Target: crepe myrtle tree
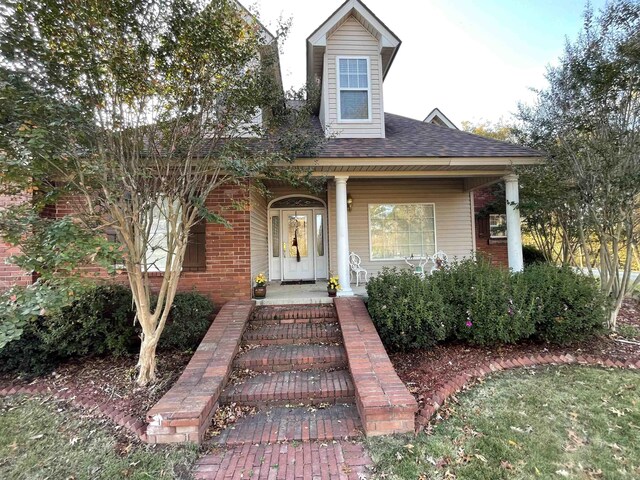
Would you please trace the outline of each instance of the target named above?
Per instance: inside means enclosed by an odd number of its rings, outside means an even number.
[[[156,348],[175,296],[191,227],[199,221],[226,223],[222,213],[206,210],[205,199],[224,184],[255,185],[257,179],[284,177],[293,182],[304,182],[309,172],[298,171],[290,164],[297,155],[310,154],[321,138],[307,129],[310,109],[303,105],[289,110],[280,82],[276,40],[243,7],[231,0],[198,1],[194,0],[87,0],[81,1],[31,0],[6,2],[0,8],[1,100],[9,113],[3,120],[4,139],[0,148],[4,186],[34,193],[25,209],[33,220],[33,212],[63,196],[74,200],[76,212],[68,222],[67,233],[80,229],[87,238],[73,245],[79,252],[76,265],[111,256],[114,247],[89,240],[115,231],[120,261],[126,271],[142,331],[137,382],[142,386],[156,379]],[[20,246],[34,231],[25,220],[22,235],[17,227],[19,215],[12,215],[12,238]],[[164,274],[157,291],[152,292],[149,273],[158,269],[158,258],[162,258]],[[46,275],[50,263],[35,264],[23,258],[22,263],[52,279],[62,275]],[[33,257],[38,248],[25,245],[23,256]],[[64,272],[73,278],[79,269],[67,268]]]
[[[606,5],[596,16],[589,7],[584,14],[584,28],[574,43],[568,42],[557,66],[550,67],[547,72],[548,87],[538,92],[536,104],[521,107],[519,113],[521,138],[531,146],[545,150],[550,155],[547,164],[540,168],[520,171],[524,196],[531,203],[522,209],[540,213],[544,222],[544,213],[565,219],[560,224],[564,236],[578,243],[586,269],[594,275],[598,269],[602,291],[611,299],[609,326],[615,330],[617,316],[624,297],[640,283],[640,279],[630,281],[633,262],[639,263],[640,215],[640,2],[629,0],[614,0]]]

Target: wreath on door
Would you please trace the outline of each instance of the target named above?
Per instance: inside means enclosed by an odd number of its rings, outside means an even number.
[[[298,228],[297,225],[294,231],[294,235],[292,243],[292,247],[296,247],[296,258],[297,262],[301,261],[300,251],[298,245]],[[296,226],[298,222],[296,219]]]

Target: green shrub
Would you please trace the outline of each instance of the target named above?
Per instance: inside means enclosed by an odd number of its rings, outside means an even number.
[[[37,376],[49,372],[58,365],[61,360],[55,352],[46,350],[39,335],[39,333],[42,327],[43,319],[39,318],[37,321],[29,323],[24,327],[22,335],[17,339],[11,341],[4,346],[0,351],[0,373],[19,373],[29,377]]]
[[[560,268],[550,264],[538,264],[527,267],[524,272],[518,275],[524,282],[535,297],[536,306],[531,317],[536,328],[536,337],[550,343],[565,344],[585,339],[603,329],[606,319],[606,300],[601,293],[596,281],[592,278],[575,272],[569,268]]]
[[[532,265],[536,263],[544,263],[547,261],[542,251],[533,246],[528,245],[524,245],[522,248],[523,255],[523,259],[525,266]]]
[[[583,339],[598,332],[605,323],[606,303],[594,280],[567,269],[559,268],[547,263],[539,263],[529,266],[522,273],[512,274],[508,270],[492,266],[488,261],[481,259],[477,261],[469,260],[452,263],[446,270],[437,271],[423,280],[408,270],[384,269],[381,274],[369,280],[367,287],[369,298],[368,309],[385,345],[394,351],[428,347],[444,340],[456,340],[478,345],[491,345],[517,342],[531,337],[551,343],[565,344]]]
[[[139,346],[139,327],[134,324],[135,315],[132,302],[132,295],[129,289],[120,285],[108,284],[98,286],[59,314],[47,318],[45,328],[41,333],[41,337],[48,348],[56,350],[61,357],[79,357],[89,355],[103,355],[108,353],[118,355],[135,352]]]
[[[119,355],[136,351],[139,345],[139,327],[135,326],[131,294],[128,288],[117,285],[99,285],[94,287],[70,306],[51,316],[41,317],[27,325],[21,337],[9,343],[0,352],[0,371],[21,373],[27,376],[39,375],[53,369],[63,361],[72,358],[85,356],[110,354]]]
[[[481,259],[477,261],[465,260],[451,264],[446,270],[434,272],[426,281],[434,285],[434,289],[440,292],[445,304],[450,326],[448,337],[478,345],[488,345],[504,343],[513,343],[527,338],[534,333],[534,326],[530,319],[530,313],[533,307],[533,301],[523,282],[515,281],[507,270],[493,266],[486,260]]]
[[[382,273],[370,279],[366,286],[369,298],[368,308],[375,325],[383,342],[387,348],[394,351],[429,347],[445,339],[446,331],[444,305],[439,293],[432,284],[424,281],[410,271],[385,268]]]
[[[214,306],[213,302],[203,295],[196,292],[177,293],[171,308],[170,314],[159,342],[159,348],[164,349],[175,349],[183,351],[190,350],[195,350],[208,330],[213,320],[212,315],[214,311]]]

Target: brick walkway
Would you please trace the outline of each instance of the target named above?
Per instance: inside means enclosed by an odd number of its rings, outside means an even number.
[[[194,478],[201,479],[247,479],[292,480],[300,479],[309,480],[360,480],[366,477],[370,460],[361,444],[344,441],[327,443],[317,442],[274,444],[247,444],[230,448],[222,448],[200,458]]]

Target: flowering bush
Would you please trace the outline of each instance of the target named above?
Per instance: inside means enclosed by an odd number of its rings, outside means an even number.
[[[494,267],[484,260],[466,260],[448,265],[447,269],[437,271],[423,279],[408,270],[386,269],[367,283],[369,311],[383,341],[388,348],[399,350],[427,347],[443,340],[456,340],[479,345],[491,345],[516,342],[529,338],[564,344],[583,339],[601,329],[605,320],[605,302],[592,279],[549,264],[538,264],[530,266],[522,273],[513,274],[505,269]]]
[[[267,279],[264,273],[260,273],[254,278],[256,286],[261,287],[265,286],[267,282]]]
[[[534,324],[530,320],[532,301],[524,284],[516,280],[507,270],[495,267],[483,259],[476,261],[466,260],[452,264],[448,270],[435,272],[425,280],[432,283],[443,297],[449,323],[449,337],[473,344],[486,345],[504,343],[513,343],[531,336],[534,331]]]
[[[331,290],[340,290],[341,288],[338,277],[336,276],[331,276],[328,281],[327,284],[327,288]]]

